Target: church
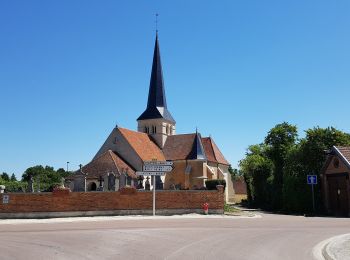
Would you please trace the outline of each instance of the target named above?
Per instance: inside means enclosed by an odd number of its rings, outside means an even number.
[[[65,181],[72,191],[93,191],[97,190],[108,191],[116,191],[125,186],[133,186],[138,189],[152,189],[154,184],[157,189],[205,189],[205,180],[225,179],[227,184],[226,193],[226,200],[233,196],[232,182],[228,171],[229,163],[211,137],[202,137],[199,132],[184,134],[176,134],[176,123],[167,106],[160,53],[159,42],[157,32],[155,43],[147,106],[145,110],[137,119],[137,131],[131,130],[117,126],[113,129],[90,163],[82,167]],[[136,176],[136,171],[142,171],[144,162],[153,160],[162,161],[172,161],[175,168],[164,176],[157,176],[155,185],[148,177]]]

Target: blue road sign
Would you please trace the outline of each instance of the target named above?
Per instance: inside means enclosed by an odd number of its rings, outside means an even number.
[[[307,184],[312,185],[316,185],[317,183],[317,175],[307,175]]]

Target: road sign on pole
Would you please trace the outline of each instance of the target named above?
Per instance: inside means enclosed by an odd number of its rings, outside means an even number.
[[[173,162],[171,161],[144,161],[144,165],[159,165],[168,166],[172,166],[173,164]]]
[[[307,184],[311,185],[312,193],[312,198],[313,208],[313,212],[315,212],[315,206],[314,191],[314,185],[318,184],[317,183],[317,175],[307,175]]]
[[[143,171],[147,171],[160,172],[170,172],[173,168],[172,166],[166,165],[144,165],[143,167]]]
[[[163,176],[168,172],[172,171],[173,167],[173,162],[169,161],[159,161],[153,160],[151,161],[144,161],[143,170],[144,171],[137,171],[136,174],[138,176],[152,176],[153,186],[153,216],[155,216],[155,206],[156,192],[155,194],[156,188],[156,181],[155,177],[158,176]]]
[[[307,184],[312,185],[316,185],[317,183],[317,175],[307,175]]]
[[[167,173],[166,172],[162,172],[146,171],[137,171],[136,174],[138,176],[163,176]]]

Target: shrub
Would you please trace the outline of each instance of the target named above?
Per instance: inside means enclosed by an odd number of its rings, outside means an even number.
[[[215,180],[209,180],[205,181],[206,188],[209,190],[216,190],[216,186],[219,185],[223,185],[225,190],[226,186],[226,182],[225,180],[221,180],[217,179]]]

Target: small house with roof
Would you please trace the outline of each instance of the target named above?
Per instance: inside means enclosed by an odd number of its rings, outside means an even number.
[[[350,216],[350,184],[349,180],[350,174],[350,147],[333,146],[329,152],[325,163],[321,172],[321,180],[323,200],[324,206],[329,213],[338,216]]]
[[[157,160],[162,161],[166,160],[174,162],[174,169],[163,177],[156,177],[156,189],[199,189],[205,187],[205,180],[218,179],[225,179],[228,184],[232,186],[231,179],[228,172],[229,164],[214,141],[212,137],[202,137],[199,132],[184,134],[176,134],[176,122],[169,111],[167,106],[163,76],[158,37],[157,33],[155,41],[152,69],[146,109],[137,119],[137,132],[117,126],[113,129],[91,162],[83,167],[71,177],[71,190],[82,190],[83,186],[90,190],[96,187],[106,190],[116,190],[126,185],[131,185],[141,189],[148,188],[153,185],[147,178],[137,177],[134,171],[141,171],[145,161]],[[226,188],[226,200],[233,196]],[[113,185],[108,183],[112,181]]]

